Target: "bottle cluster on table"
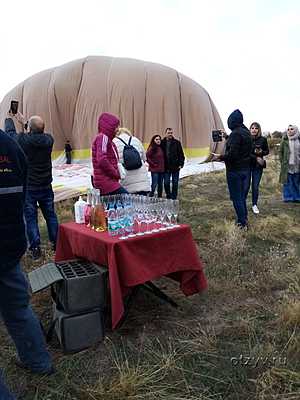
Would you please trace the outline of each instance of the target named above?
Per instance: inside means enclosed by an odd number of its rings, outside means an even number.
[[[154,198],[138,195],[129,194],[101,196],[99,189],[89,189],[87,195],[87,200],[85,201],[80,197],[75,204],[75,219],[77,223],[81,223],[98,232],[108,231],[111,236],[120,236],[120,239],[147,234],[173,228],[177,226],[177,221],[179,204],[177,200],[171,200]]]

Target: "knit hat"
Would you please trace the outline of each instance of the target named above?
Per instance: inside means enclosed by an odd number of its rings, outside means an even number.
[[[105,134],[111,138],[113,138],[115,135],[116,128],[118,127],[120,123],[119,119],[115,116],[111,114],[107,113],[102,113],[99,118],[98,121],[98,132],[101,133]]]
[[[240,110],[236,109],[229,115],[227,123],[229,128],[230,129],[232,130],[243,125],[243,116]]]

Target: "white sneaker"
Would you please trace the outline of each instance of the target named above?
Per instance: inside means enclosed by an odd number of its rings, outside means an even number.
[[[253,205],[252,208],[254,214],[259,214],[259,210],[257,206],[258,205]]]

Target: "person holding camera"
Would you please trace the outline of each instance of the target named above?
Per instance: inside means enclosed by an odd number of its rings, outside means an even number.
[[[263,169],[266,168],[266,162],[263,157],[269,154],[269,150],[268,143],[266,138],[262,136],[261,127],[259,123],[253,122],[250,126],[250,131],[252,139],[252,149],[251,160],[250,177],[248,190],[247,195],[251,185],[252,195],[252,210],[254,214],[259,214],[259,210],[257,206],[258,202],[259,192],[259,186],[263,172]]]
[[[237,225],[240,227],[244,228],[248,226],[248,217],[246,201],[247,193],[249,187],[252,144],[251,136],[249,131],[243,123],[243,115],[239,110],[235,110],[229,115],[227,123],[231,133],[226,141],[224,154],[217,154],[213,153],[213,160],[218,161],[224,161],[226,166],[226,175],[228,188],[233,205],[236,213]]]
[[[54,195],[52,187],[52,162],[51,157],[54,141],[52,135],[44,132],[45,125],[43,119],[38,116],[32,116],[28,122],[29,133],[19,133],[17,140],[27,157],[28,161],[28,183],[24,213],[26,221],[26,227],[30,253],[33,260],[38,260],[41,256],[41,250],[40,246],[41,242],[38,224],[38,205],[46,221],[49,239],[53,250],[55,250],[58,230],[58,222],[54,205]]]

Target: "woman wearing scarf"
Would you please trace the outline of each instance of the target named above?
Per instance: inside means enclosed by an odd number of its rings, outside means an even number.
[[[300,134],[297,126],[293,125],[289,125],[287,131],[287,135],[283,137],[280,145],[279,154],[281,166],[280,177],[280,181],[283,185],[283,198],[284,202],[300,202]]]

